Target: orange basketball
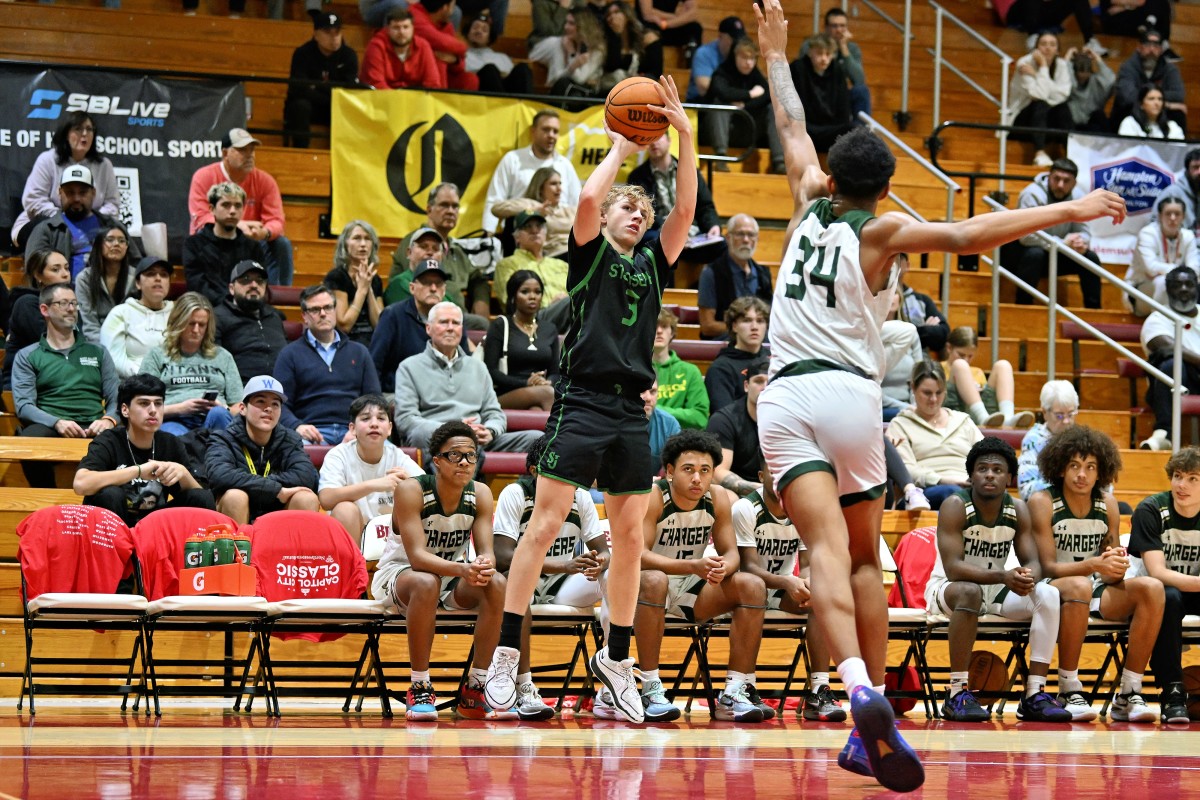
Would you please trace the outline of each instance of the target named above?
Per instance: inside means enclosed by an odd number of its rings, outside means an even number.
[[[1194,720],[1200,719],[1200,665],[1191,665],[1183,669],[1183,684],[1187,696],[1189,717]]]
[[[605,105],[605,121],[610,129],[636,144],[646,146],[661,137],[668,127],[667,117],[660,112],[650,109],[650,105],[661,106],[662,101],[658,92],[658,84],[649,78],[641,77],[630,77],[616,84],[608,94]]]
[[[991,651],[977,650],[972,652],[969,664],[968,688],[982,699],[998,699],[1008,686],[1009,676],[1003,659]]]

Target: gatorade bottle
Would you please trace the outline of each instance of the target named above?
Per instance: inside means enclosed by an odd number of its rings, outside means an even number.
[[[202,566],[201,536],[201,532],[197,532],[192,535],[185,541],[184,550],[184,568],[189,569],[193,569]]]
[[[251,544],[249,534],[240,530],[233,534],[233,540],[238,552],[238,560],[244,565],[250,565],[251,561]]]
[[[201,566],[207,567],[214,565],[215,545],[215,540],[208,532],[198,533],[201,555]]]
[[[227,565],[235,563],[238,559],[237,553],[233,538],[233,533],[227,528],[223,528],[215,534],[215,552],[214,565]]]

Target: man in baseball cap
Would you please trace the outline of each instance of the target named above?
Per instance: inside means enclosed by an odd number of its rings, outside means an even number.
[[[291,145],[298,148],[308,148],[310,143],[309,132],[313,123],[330,125],[332,87],[336,85],[354,86],[358,83],[359,62],[355,51],[343,42],[342,21],[337,14],[317,9],[309,12],[313,16],[314,29],[312,38],[294,50],[289,76],[293,81],[288,88],[284,111],[284,126],[287,130]]]
[[[244,385],[244,410],[227,429],[213,432],[206,455],[206,466],[210,487],[217,498],[217,509],[242,524],[253,521],[263,514],[282,509],[319,511],[319,503],[316,493],[318,474],[297,432],[279,424],[286,396],[280,382],[270,375],[257,375]]]
[[[243,381],[246,385],[255,376],[272,374],[278,355],[288,343],[282,313],[267,301],[267,268],[256,260],[244,260],[237,263],[230,272],[227,294],[213,307],[217,323],[217,343],[229,351],[233,357]]]
[[[692,69],[686,95],[686,102],[699,102],[708,90],[712,76],[716,69],[729,55],[735,42],[739,39],[747,35],[743,21],[738,16],[728,16],[721,21],[718,27],[718,38],[697,48],[692,58]]]
[[[386,306],[378,321],[370,346],[370,350],[383,392],[389,394],[394,392],[396,371],[401,361],[424,350],[429,338],[426,327],[430,310],[438,303],[446,299],[447,282],[450,276],[438,259],[428,258],[417,263],[408,285],[409,295],[406,300]],[[461,340],[465,349],[470,350],[465,329]],[[421,238],[414,234],[414,245]],[[423,229],[435,234],[431,229]]]
[[[33,229],[26,244],[25,253],[26,257],[38,250],[53,250],[67,256],[71,263],[72,281],[83,270],[97,233],[107,227],[117,227],[128,236],[124,226],[116,217],[110,217],[93,210],[96,193],[92,171],[84,164],[73,164],[62,170],[58,191],[60,212],[38,223]],[[136,241],[131,239],[129,243],[130,259],[141,258],[142,252]]]

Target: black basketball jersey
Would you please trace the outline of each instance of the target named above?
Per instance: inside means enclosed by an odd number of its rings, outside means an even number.
[[[674,265],[668,263],[659,240],[637,246],[632,256],[621,255],[601,233],[584,245],[577,244],[572,229],[568,247],[568,290],[572,311],[572,322],[566,334],[560,361],[561,384],[569,391],[571,384],[614,394],[635,395],[651,387],[656,375],[651,359],[663,289]]]

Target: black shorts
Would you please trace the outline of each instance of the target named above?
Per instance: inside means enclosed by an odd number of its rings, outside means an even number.
[[[651,487],[651,460],[647,419],[641,398],[601,393],[569,386],[567,391],[557,396],[547,423],[548,446],[538,466],[540,474],[589,489],[594,481],[600,490],[610,494],[635,494],[648,492]]]

